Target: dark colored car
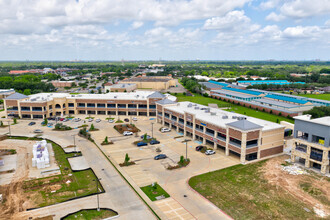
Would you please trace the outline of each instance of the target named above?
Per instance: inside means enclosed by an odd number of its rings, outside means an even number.
[[[145,142],[138,142],[137,145],[138,147],[145,146],[149,145]]]
[[[204,146],[200,145],[196,147],[196,151],[201,151],[202,150]]]
[[[124,119],[125,122],[129,122],[129,119],[127,118]]]
[[[55,120],[55,118],[53,117],[50,117],[46,119],[50,120]]]
[[[31,126],[37,124],[35,122],[31,122],[27,125]]]
[[[151,140],[149,143],[152,145],[157,144],[161,143],[160,142],[156,140]]]
[[[43,121],[42,120],[41,125],[46,125],[45,121]]]
[[[167,157],[165,154],[160,154],[154,157],[155,161],[156,160],[168,158]]]

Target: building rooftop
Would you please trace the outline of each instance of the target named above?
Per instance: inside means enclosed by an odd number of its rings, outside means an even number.
[[[268,121],[232,112],[225,111],[220,109],[208,107],[208,106],[198,104],[190,102],[180,102],[176,105],[166,107],[167,109],[172,110],[181,114],[187,113],[194,114],[196,117],[198,119],[211,124],[225,128],[227,124],[241,120],[245,119],[252,123],[259,125],[257,126],[262,126],[262,131],[281,128],[285,128],[282,125]]]
[[[231,91],[243,93],[253,95],[259,96],[260,95],[264,93],[250,90],[237,89],[235,88],[225,87],[222,89],[226,90],[230,90]]]
[[[314,119],[311,119],[311,115],[301,115],[299,116],[295,116],[294,119],[296,119],[310,122],[315,123],[322,125],[330,126],[330,116],[327,116]]]
[[[199,82],[199,84],[204,85],[207,89],[211,89],[218,88],[220,89],[224,86],[213,83],[207,82]]]
[[[10,95],[6,98],[4,99],[9,100],[18,100],[27,98],[29,97],[25,95],[20,93],[15,93],[11,95]]]
[[[250,98],[257,97],[253,95],[240,93],[226,90],[212,90],[210,91],[226,95],[234,96],[244,98]]]
[[[255,99],[254,102],[258,102],[260,103],[273,105],[285,108],[297,108],[301,106],[299,105],[297,105],[289,103],[273,100],[274,99],[272,99],[263,98],[259,99]]]
[[[136,91],[134,92],[115,92],[103,94],[80,94],[58,93],[40,93],[27,96],[26,97],[30,98],[25,102],[40,102],[53,100],[53,98],[58,98],[79,99],[108,99],[129,100],[148,100],[146,99],[151,97],[148,97],[156,92],[152,91]],[[168,94],[160,94],[164,96],[162,97],[174,101],[176,101],[176,97]]]
[[[263,127],[259,125],[251,122],[247,120],[239,120],[231,123],[228,123],[227,125],[232,127],[237,128],[240,130],[253,130],[260,129]]]

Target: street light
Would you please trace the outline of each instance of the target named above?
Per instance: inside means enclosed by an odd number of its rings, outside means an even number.
[[[184,139],[186,140],[182,141],[186,143],[186,161],[187,159],[187,143],[192,140],[188,139]]]
[[[154,123],[153,122],[151,123],[152,127],[152,140],[153,138],[153,127]]]
[[[97,211],[100,211],[99,202],[99,196],[98,189],[99,191],[98,186],[98,182],[102,179],[100,178],[92,180],[96,182],[96,189],[97,193],[96,191],[97,195]]]
[[[74,146],[74,151],[77,152],[76,149],[75,135],[76,134],[72,135],[73,136]]]
[[[9,131],[9,136],[11,136],[11,130],[10,125],[10,121],[8,121]]]

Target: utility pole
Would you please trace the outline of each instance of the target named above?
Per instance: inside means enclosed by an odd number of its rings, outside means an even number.
[[[186,145],[186,162],[187,160],[187,143],[192,140],[186,139],[184,141]]]

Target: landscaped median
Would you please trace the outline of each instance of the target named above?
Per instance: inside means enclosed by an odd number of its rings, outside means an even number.
[[[141,190],[148,196],[151,201],[155,201],[166,198],[170,197],[170,196],[158,183],[154,183],[152,184],[147,186],[141,187]]]
[[[84,209],[74,213],[70,213],[70,214],[66,216],[61,218],[61,220],[73,220],[71,219],[78,220],[93,220],[106,219],[111,217],[118,216],[118,213],[112,210],[108,209],[101,208],[99,211],[95,209]]]
[[[54,156],[62,174],[43,178],[28,180],[22,182],[22,187],[26,196],[27,200],[29,200],[32,205],[27,209],[42,207],[66,201],[86,196],[93,195],[97,193],[105,192],[100,182],[98,191],[95,185],[95,181],[97,178],[92,169],[88,169],[80,171],[72,171],[71,167],[68,161],[68,158],[77,156],[81,156],[81,152],[67,153],[57,144],[49,140],[47,142],[52,144]],[[38,141],[43,139],[24,137],[14,137],[12,136],[7,139],[32,140]]]

